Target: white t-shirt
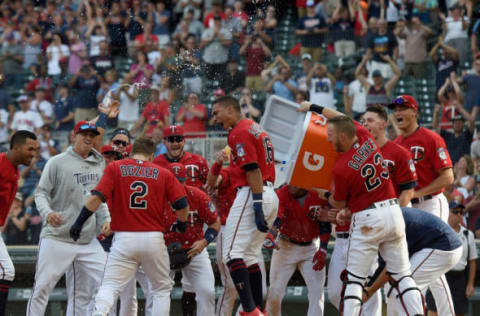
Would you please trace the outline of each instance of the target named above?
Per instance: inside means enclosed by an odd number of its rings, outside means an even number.
[[[39,113],[29,110],[27,112],[19,111],[15,112],[12,122],[11,129],[15,131],[22,130],[26,130],[34,132],[36,128],[41,128],[44,124],[43,120]]]
[[[310,94],[310,102],[329,108],[336,109],[334,98],[334,93],[332,85],[330,78],[327,77],[319,78],[316,77],[311,79]]]
[[[467,38],[468,38],[468,27],[464,30],[462,27],[462,20],[454,21],[452,17],[448,17],[445,19],[446,27],[446,33],[445,37],[444,42],[447,42],[452,39]],[[468,21],[468,17],[463,17],[464,21]]]
[[[9,112],[8,112],[4,109],[0,109],[0,123],[1,121],[4,125],[0,129],[0,143],[4,143],[7,142],[8,138],[8,132],[7,123],[8,125]]]
[[[348,96],[353,98],[352,99],[352,111],[360,113],[362,113],[366,111],[366,100],[367,92],[364,87],[359,80],[353,80],[349,85]]]
[[[47,54],[51,53],[52,57],[48,62],[48,75],[59,75],[61,74],[60,61],[60,51],[64,57],[68,57],[70,53],[69,54],[69,49],[67,45],[62,44],[60,47],[49,45],[47,49]]]
[[[470,261],[478,258],[474,235],[471,231],[468,231],[468,241],[464,232],[466,230],[462,225],[459,232],[456,232],[461,241],[462,241],[463,249],[462,255],[459,261],[452,269],[454,271],[462,271],[466,268],[467,262],[467,257]],[[468,256],[468,249],[470,250],[470,254]]]
[[[52,156],[49,151],[47,142],[45,140],[41,139],[39,139],[39,145],[40,147],[39,152],[43,159],[47,160],[51,158]],[[54,147],[55,143],[51,138],[48,143],[50,144],[50,146]]]
[[[90,57],[96,56],[100,55],[100,42],[107,40],[105,39],[107,38],[103,35],[91,35],[89,39],[90,41]]]
[[[38,101],[34,100],[31,102],[30,109],[30,110],[38,113],[39,112],[38,110],[42,111],[44,114],[50,118],[53,116],[53,105],[49,102],[45,100],[41,101],[38,105]]]
[[[125,121],[134,122],[138,120],[139,116],[139,105],[138,98],[132,101],[126,94],[123,90],[120,94],[119,99],[120,104],[119,109],[118,119],[121,121]],[[133,94],[134,88],[133,85],[129,87],[128,93]]]

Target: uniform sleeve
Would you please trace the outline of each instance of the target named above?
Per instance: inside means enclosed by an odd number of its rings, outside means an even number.
[[[254,163],[258,163],[258,158],[255,146],[252,139],[247,131],[243,131],[245,132],[237,134],[233,141],[233,149],[236,153],[237,159],[235,163],[240,168],[246,165]]]
[[[45,221],[49,214],[55,211],[51,208],[50,203],[51,197],[51,193],[56,186],[56,181],[57,171],[56,160],[51,159],[47,162],[43,171],[36,189],[34,195],[36,206],[40,214]]]
[[[452,166],[452,162],[444,141],[440,136],[434,138],[434,145],[431,149],[433,157],[432,158],[434,167],[437,172],[438,172],[442,169],[447,168],[451,168]]]
[[[172,204],[180,199],[187,196],[186,195],[185,189],[181,184],[171,172],[165,172],[166,182],[165,180],[166,188],[166,196],[168,201]]]
[[[44,124],[42,117],[39,115],[41,114],[35,113],[36,114],[34,120],[35,127],[38,128],[42,127]]]
[[[395,167],[394,176],[395,181],[399,186],[400,190],[407,190],[412,188],[416,185],[417,177],[416,171],[412,157],[410,152],[406,150],[402,150],[398,152],[399,158],[397,161],[398,165]]]
[[[475,240],[474,235],[472,231],[468,231],[468,240],[470,251],[469,258],[470,260],[474,260],[478,258],[478,255]]]
[[[334,173],[334,189],[335,191],[333,196],[334,200],[339,201],[346,201],[349,190],[349,181],[344,176],[340,174]]]
[[[96,225],[97,227],[101,227],[105,222],[111,222],[111,218],[107,204],[108,203],[102,203],[99,208],[95,213],[96,219]]]
[[[99,195],[101,197],[103,202],[107,202],[106,201],[111,199],[113,193],[113,189],[115,180],[115,171],[114,166],[117,164],[111,163],[105,168],[104,173],[100,181],[92,192],[95,194]]]
[[[203,193],[203,191],[202,190],[202,194],[200,197],[200,205],[202,212],[203,218],[206,224],[210,225],[216,222],[218,215],[215,206],[208,196],[208,195]]]

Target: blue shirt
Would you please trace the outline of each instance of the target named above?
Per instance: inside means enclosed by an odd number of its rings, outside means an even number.
[[[325,19],[319,15],[316,15],[312,17],[306,16],[302,17],[298,22],[297,29],[300,30],[307,30],[312,31],[317,28],[318,29],[325,28],[327,25]],[[301,36],[301,43],[303,47],[320,47],[324,43],[324,39],[325,35],[323,34],[317,34],[309,33],[309,34]]]
[[[167,153],[167,149],[164,143],[163,142],[159,144],[158,144],[156,148],[156,152],[154,153],[154,157],[161,156],[159,155],[165,154]]]
[[[293,101],[295,101],[295,97],[293,93],[287,88],[285,84],[279,81],[276,81],[273,86],[273,94],[287,99]],[[287,80],[288,83],[296,88],[297,88],[297,85],[295,81],[291,79]]]
[[[74,112],[74,100],[71,96],[67,96],[67,98],[65,99],[57,99],[54,105],[55,117],[57,121],[61,120],[68,116],[69,112]],[[57,130],[60,131],[69,131],[73,130],[74,126],[74,120],[69,121],[71,122],[64,123],[60,123],[60,124]]]

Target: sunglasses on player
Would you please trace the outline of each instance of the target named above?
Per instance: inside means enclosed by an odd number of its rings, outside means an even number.
[[[463,215],[465,214],[465,211],[461,210],[451,210],[451,214],[452,213],[456,215],[458,214]]]
[[[128,144],[128,142],[120,140],[114,140],[113,143],[114,145],[118,146],[123,145],[121,146],[126,147]]]
[[[177,142],[178,143],[182,142],[184,139],[184,137],[183,136],[175,135],[173,136],[169,136],[167,137],[167,141],[171,143]]]

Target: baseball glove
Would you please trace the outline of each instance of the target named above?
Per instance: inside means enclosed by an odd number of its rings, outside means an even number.
[[[170,244],[167,248],[170,260],[170,269],[173,270],[181,269],[188,265],[190,262],[190,258],[188,257],[187,250],[184,250],[179,242],[175,242]]]

